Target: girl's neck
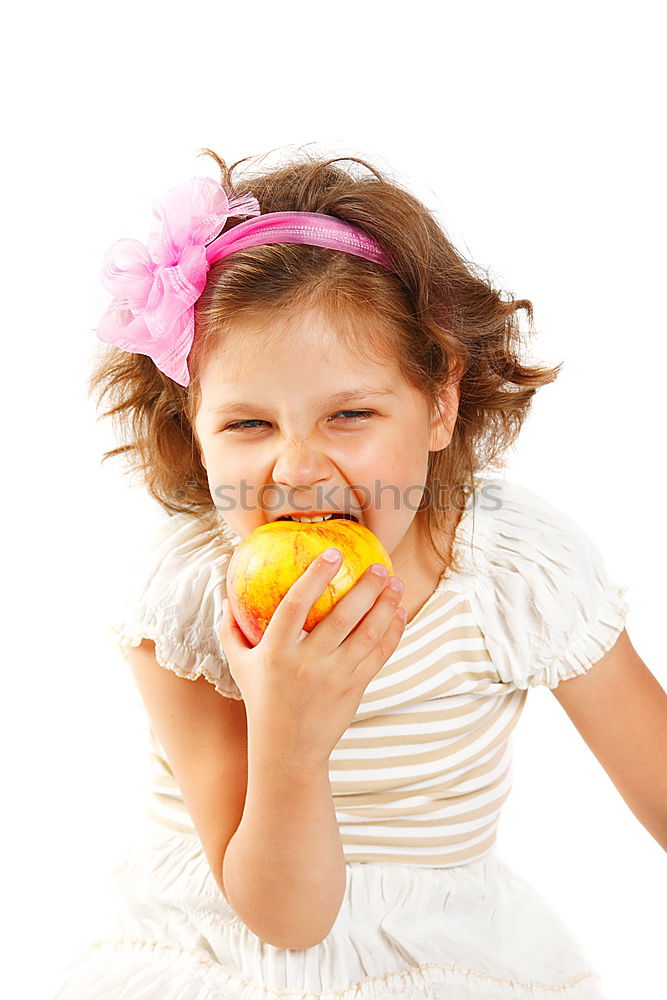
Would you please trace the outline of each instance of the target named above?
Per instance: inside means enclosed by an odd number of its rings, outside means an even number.
[[[451,565],[453,557],[453,545],[455,536],[464,511],[453,508],[449,514],[440,542],[447,555],[446,563],[434,552],[424,531],[416,530],[415,535],[415,542],[410,551],[398,562],[394,563],[394,571],[404,582],[405,586],[401,604],[407,609],[407,624],[411,621],[435,590],[442,575]]]

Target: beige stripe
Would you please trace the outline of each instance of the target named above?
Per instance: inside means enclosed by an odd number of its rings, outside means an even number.
[[[454,589],[450,589],[446,590],[435,590],[407,624],[406,628],[412,633],[417,634],[424,629],[425,623],[432,615],[434,611],[441,608],[452,601],[458,599],[459,604],[466,601],[461,594]],[[437,585],[440,586],[440,580]]]
[[[407,723],[417,724],[424,721],[440,722],[469,715],[481,707],[488,708],[499,698],[509,698],[509,692],[503,692],[495,697],[481,697],[479,693],[465,692],[458,695],[450,695],[446,698],[427,700],[422,704],[438,706],[427,710],[419,711],[419,703],[414,703],[414,707],[406,706],[406,711],[402,712],[397,708],[388,708],[385,715],[379,714],[353,722],[355,734],[361,731],[390,727],[396,722],[400,724]]]
[[[447,845],[457,846],[466,843],[481,833],[493,828],[498,819],[493,816],[489,823],[461,834],[451,835],[441,832],[432,837],[416,838],[406,831],[407,836],[386,836],[371,829],[367,835],[348,832],[343,824],[340,830],[342,846],[377,846],[381,844],[383,848],[392,847],[443,847]],[[190,815],[185,813],[182,823],[152,804],[148,808],[148,815],[157,822],[170,828],[181,832],[198,833]],[[458,822],[466,822],[463,818]]]
[[[405,633],[405,640],[397,649],[386,665],[391,675],[403,665],[419,661],[425,653],[433,650],[434,631],[437,630],[437,638],[441,643],[449,636],[451,641],[475,639],[483,645],[484,637],[472,613],[469,603],[465,600],[448,610],[440,608],[440,614],[432,614],[429,621],[422,624],[421,628]]]
[[[407,834],[387,837],[371,827],[366,833],[349,832],[349,824],[340,824],[341,840],[343,844],[376,846],[379,840],[383,847],[396,846],[402,847],[417,846],[438,846],[446,844],[457,845],[464,844],[484,830],[490,829],[497,821],[497,815],[493,815],[489,823],[477,829],[454,835],[444,833],[448,825],[470,822],[478,818],[483,818],[492,812],[496,813],[509,794],[510,788],[501,797],[486,805],[448,819],[444,818],[429,821],[395,822],[376,821],[374,826],[391,827],[397,831],[404,830]],[[149,814],[155,819],[171,828],[185,832],[196,832],[196,828],[183,804],[182,809],[182,822],[161,808],[160,797],[156,796],[149,809]],[[435,836],[415,839],[409,832],[417,826],[421,828],[432,827],[441,831]]]
[[[489,718],[495,718],[519,699],[510,694],[501,698],[472,700],[466,707],[466,716],[478,713],[476,720],[464,719],[461,725],[448,729],[442,727],[447,718],[447,713],[442,713],[436,709],[423,713],[402,713],[394,717],[381,719],[377,716],[373,721],[376,729],[382,728],[392,730],[385,735],[369,733],[368,736],[357,736],[356,724],[351,725],[356,735],[341,740],[335,747],[335,751],[399,746],[403,744],[424,743],[468,733],[478,734],[489,727],[485,724]],[[424,726],[430,722],[432,727],[422,732],[401,732],[409,726]]]
[[[155,762],[152,767],[152,772],[155,780],[163,781],[171,784],[175,784],[175,779],[174,774]]]
[[[169,809],[188,814],[189,815],[186,805],[182,797],[176,798],[171,796],[167,796],[158,792],[153,792],[152,797],[153,801],[162,805],[168,805]]]
[[[368,834],[345,831],[345,843],[352,845],[392,847],[430,847],[443,849],[447,846],[458,846],[469,844],[471,839],[489,831],[497,825],[497,816],[474,830],[454,834],[439,833],[435,836],[427,837],[418,837],[408,834],[404,836],[398,835],[387,836],[382,832],[370,830]]]
[[[179,789],[179,786],[173,777],[168,775],[160,776],[162,775],[153,775],[152,784],[155,787],[167,789]]]
[[[404,754],[390,759],[386,757],[342,759],[336,757],[337,748],[335,748],[330,759],[330,770],[335,773],[362,770],[367,772],[384,771],[404,766],[443,760],[460,750],[478,745],[481,739],[492,727],[496,721],[513,708],[507,723],[490,743],[479,748],[478,753],[466,759],[471,761],[487,752],[508,736],[518,721],[526,696],[519,698],[519,703],[514,706],[502,702],[494,712],[475,730],[454,741],[447,741],[445,746],[430,751]],[[373,749],[397,745],[395,741],[381,739],[371,744]],[[395,776],[383,782],[373,777],[373,783],[380,787],[388,787],[388,782],[397,782]],[[462,761],[440,773],[446,773],[459,769],[467,761]],[[418,779],[402,776],[397,780],[424,780],[424,776]],[[340,787],[340,791],[352,790],[354,783],[347,787]],[[372,778],[371,774],[366,774],[361,780]]]
[[[398,798],[407,798],[412,796],[429,797],[438,794],[443,797],[455,798],[457,794],[456,787],[463,783],[488,774],[499,764],[506,751],[506,745],[501,745],[497,754],[478,766],[469,768],[449,779],[439,780],[436,775],[434,782],[423,788],[413,788],[396,784],[395,778],[393,783],[375,778],[373,790],[365,786],[363,792],[357,791],[356,796],[352,794],[357,786],[353,783],[342,783],[331,782],[336,804],[347,802],[353,803],[361,798],[364,804],[380,801],[378,794],[386,790],[390,801],[394,801]],[[451,788],[455,789],[449,797],[445,793]],[[452,768],[442,770],[441,774],[447,774]],[[351,793],[349,799],[345,797],[346,792]],[[487,747],[485,752],[493,748]],[[466,767],[465,761],[461,766]]]
[[[511,788],[507,788],[500,796],[486,803],[464,812],[428,819],[424,818],[410,819],[406,817],[405,809],[364,811],[339,809],[336,801],[336,811],[369,819],[372,825],[379,825],[400,829],[432,827],[441,828],[450,823],[461,823],[484,817],[500,809],[510,793]],[[506,778],[506,773],[502,773],[497,780],[482,789],[449,799],[431,801],[410,809],[410,815],[424,817],[435,811],[440,811],[448,805],[457,807],[466,802],[472,803],[484,795],[501,785]],[[182,799],[163,795],[155,791],[152,795],[154,809],[159,809],[168,805],[169,809],[173,809],[189,814]],[[349,821],[342,821],[342,825],[350,825]]]
[[[409,815],[419,817],[415,819],[408,818],[403,810],[374,811],[371,815],[358,814],[352,810],[341,810],[337,807],[335,812],[367,819],[370,825],[379,825],[401,829],[445,826],[452,823],[464,822],[488,815],[494,811],[498,811],[511,792],[511,787],[505,790],[500,796],[466,811],[433,818],[425,818],[435,811],[440,811],[444,808],[458,808],[463,802],[470,801],[472,805],[488,790],[484,788],[457,799],[436,800],[415,809],[411,809]],[[357,826],[351,821],[342,819],[341,823],[346,826]],[[494,787],[506,779],[506,774],[503,774],[498,782],[494,783]]]
[[[431,620],[421,628],[404,635],[405,639],[403,646],[399,646],[394,655],[387,664],[387,675],[391,676],[406,665],[417,662],[434,649],[434,640],[438,642],[477,639],[483,646],[483,636],[473,617],[468,601],[459,603],[450,610]],[[438,630],[438,636],[433,636],[434,628]],[[448,621],[452,621],[451,625],[443,630]],[[465,623],[460,619],[466,619]]]
[[[354,841],[360,843],[374,843],[372,832],[374,827],[380,826],[397,830],[405,830],[431,828],[443,830],[449,825],[471,822],[476,819],[480,819],[497,813],[512,790],[508,788],[501,796],[475,808],[448,816],[442,816],[432,819],[408,819],[402,813],[399,819],[392,819],[390,813],[375,814],[369,817],[370,836],[355,834],[362,839]],[[151,805],[153,811],[168,818],[172,810],[183,814],[184,822],[186,816],[193,822],[184,803],[153,793]],[[411,815],[424,814],[443,807],[437,801],[415,812]],[[355,825],[341,820],[340,827],[347,828]],[[466,798],[474,794],[478,797],[487,789],[474,793],[470,793]],[[452,805],[459,805],[458,800],[450,800]],[[464,836],[470,838],[470,832]]]
[[[495,684],[499,683],[499,675],[492,666],[485,650],[455,650],[442,655],[417,673],[409,673],[403,679],[388,687],[384,686],[375,690],[366,690],[360,706],[372,707],[374,703],[386,701],[397,697],[396,705],[405,700],[397,696],[413,692],[412,701],[422,701],[427,698],[443,694],[459,686],[465,681],[471,681],[479,686],[480,693],[489,685],[483,683]],[[458,666],[463,663],[480,663],[488,668],[454,673],[449,672],[449,667]],[[439,683],[418,692],[413,691],[418,686],[422,686],[436,677],[440,679]],[[441,645],[444,639],[440,638],[434,645]]]
[[[344,857],[347,863],[362,862],[382,862],[426,866],[444,866],[448,867],[474,860],[480,855],[494,846],[498,835],[494,830],[487,838],[471,847],[457,851],[427,855],[422,855],[380,852],[370,855],[362,852],[345,850],[345,839],[343,838]]]
[[[418,620],[413,619],[406,627],[405,636],[407,645],[429,633],[433,626],[433,620],[437,611],[441,612],[436,620],[443,623],[462,616],[469,616],[474,621],[469,603],[466,597],[452,590],[438,592],[434,597],[433,603],[428,607],[428,615],[420,616]],[[420,611],[424,611],[424,607]]]
[[[421,620],[416,628],[409,626],[404,634],[404,641],[396,651],[396,655],[388,665],[392,668],[402,660],[410,658],[419,658],[422,650],[430,648],[422,642],[429,642],[434,628],[441,630],[443,626],[450,625],[444,634],[466,638],[482,638],[482,632],[477,624],[468,600],[457,595],[458,599],[452,604],[450,595],[442,595],[428,616]]]
[[[173,777],[173,772],[165,755],[157,751],[149,751],[149,758],[153,763],[154,769],[158,769],[164,773],[169,774]]]
[[[397,794],[386,792],[371,792],[367,795],[350,797],[334,795],[334,803],[337,812],[362,819],[365,817],[373,821],[379,816],[394,817],[421,816],[431,812],[435,809],[444,809],[450,801],[454,806],[464,802],[475,802],[484,792],[495,791],[508,779],[509,763],[492,782],[470,792],[449,794],[437,784],[430,788],[419,792],[415,790],[405,791],[399,789]],[[497,767],[506,752],[504,746],[493,758]],[[425,802],[406,805],[404,800],[419,797],[430,800]],[[392,808],[396,802],[402,802],[402,805]],[[345,801],[351,801],[351,806],[344,806]]]
[[[497,816],[493,816],[490,822],[479,828],[459,834],[447,834],[443,832],[434,837],[416,838],[408,832],[407,837],[395,836],[387,837],[371,829],[368,835],[348,832],[344,825],[340,826],[341,842],[343,846],[378,846],[378,841],[383,849],[389,847],[407,848],[414,847],[430,847],[459,846],[464,845],[484,831],[492,828],[497,822]],[[163,812],[152,804],[148,811],[153,820],[170,829],[185,833],[198,833],[187,811],[183,816],[183,822],[179,822],[172,816]],[[455,855],[442,853],[426,859],[419,858],[419,864],[435,864],[456,857],[473,857],[481,849],[477,846],[456,852]],[[356,854],[357,861],[379,859],[396,861],[398,856],[385,853],[381,855],[370,854],[364,855]],[[466,822],[463,818],[457,816],[457,822]],[[482,842],[488,846],[492,841],[487,839]],[[416,856],[412,855],[411,859],[413,864]],[[506,794],[500,801],[504,801]]]
[[[367,863],[378,862],[413,865],[417,864],[424,867],[435,866],[449,867],[474,860],[493,846],[496,840],[497,835],[495,830],[491,835],[472,847],[456,851],[429,855],[415,854],[408,854],[381,852],[369,854],[356,850],[352,851],[346,848],[347,837],[341,833],[341,839],[346,863]],[[177,823],[152,809],[148,809],[148,814],[154,822],[173,831],[198,836],[193,824],[189,826]]]
[[[334,749],[330,763],[335,763],[335,771],[345,771],[369,768],[383,768],[387,766],[387,759],[375,760],[363,757],[344,760],[335,758],[336,751],[340,749],[377,749],[400,745],[398,741],[390,736],[370,736],[366,738],[342,741]],[[503,700],[485,716],[481,716],[475,723],[475,728],[457,742],[447,744],[444,752],[450,754],[456,750],[477,742],[486,733],[514,698],[516,703],[515,710],[517,718],[523,709],[528,692],[525,690],[505,696],[509,701],[507,705]],[[436,711],[421,714],[405,713],[392,717],[391,722],[406,725],[426,722],[439,723],[451,713]],[[415,743],[432,742],[436,739],[445,739],[455,734],[457,730],[446,733],[437,733],[407,734],[405,738]],[[166,759],[157,751],[148,756],[175,782],[173,772]],[[470,703],[454,711],[458,715],[469,712],[479,707],[479,699],[471,699]],[[443,757],[443,751],[435,750],[416,759],[437,759]],[[404,766],[407,760],[415,759],[415,754],[410,757],[397,757],[392,760],[392,766]],[[370,723],[386,726],[387,720],[375,719]],[[490,749],[493,744],[489,744],[485,749]],[[370,724],[365,722],[364,728]]]
[[[457,778],[446,781],[437,781],[425,788],[417,789],[399,787],[388,791],[376,790],[346,795],[337,791],[336,783],[331,784],[336,811],[347,812],[356,816],[367,815],[370,820],[377,817],[375,806],[390,805],[396,801],[419,797],[437,800],[442,808],[442,803],[448,799],[458,802],[466,801],[483,793],[494,789],[505,779],[507,769],[492,782],[482,788],[460,795],[448,793],[453,783],[461,784],[491,772],[498,767],[506,748],[502,746],[485,764],[468,770]],[[402,805],[396,812],[397,815],[405,815],[407,810],[413,816],[437,808],[430,802],[425,804],[413,806]],[[176,781],[172,778],[165,778],[161,780],[153,779],[153,786],[159,789],[173,789],[182,802],[182,794]],[[383,815],[390,816],[392,810],[387,810]],[[155,797],[159,798],[160,792],[155,790]],[[166,797],[169,802],[175,801],[172,797]]]
[[[459,795],[455,789],[476,780],[483,780],[500,768],[509,748],[509,736],[522,712],[528,691],[505,691],[486,650],[484,637],[474,621],[468,601],[451,591],[438,594],[414,629],[407,633],[408,645],[426,639],[420,649],[399,656],[388,666],[395,683],[363,699],[354,722],[333,752],[329,766],[334,805],[337,814],[346,863],[377,862],[446,867],[468,862],[489,852],[495,842],[500,809],[512,789],[508,785],[510,761],[482,787]],[[148,813],[158,824],[187,835],[198,834],[168,761],[151,725],[152,791]],[[380,777],[385,773],[419,765],[435,767],[436,775]],[[439,765],[457,752],[470,751],[465,760],[441,769]],[[464,833],[447,833],[448,828],[482,820],[482,824]],[[445,622],[466,615],[472,623],[441,630]],[[363,777],[340,782],[333,775],[359,771]],[[497,723],[503,723],[501,731],[484,746],[480,746]],[[401,751],[399,758],[377,758],[390,747]],[[360,751],[352,760],[340,760],[335,753]],[[438,741],[443,745],[424,752],[421,746]],[[480,648],[455,648],[476,639]],[[408,727],[428,728],[428,732],[407,733]],[[433,664],[420,668],[420,662],[433,655]],[[358,850],[359,846],[382,848],[381,852]],[[472,690],[456,692],[463,684],[471,684]],[[488,760],[475,765],[479,758],[491,754]],[[489,830],[481,842],[470,844]],[[435,848],[426,856],[420,849]],[[431,834],[425,838],[416,835],[425,831]],[[426,711],[416,709],[429,702]],[[416,686],[426,688],[416,695]]]
[[[466,612],[465,617],[469,621],[464,624],[459,621],[446,628],[442,628],[447,618],[441,618],[435,622],[431,622],[423,637],[418,637],[413,633],[403,649],[399,649],[397,657],[391,659],[390,664],[392,668],[406,665],[417,664],[427,656],[437,651],[438,647],[450,645],[455,649],[470,650],[472,641],[472,650],[485,652],[488,658],[483,635],[470,614]],[[419,645],[414,648],[416,638],[419,638]],[[392,669],[391,674],[396,671]]]

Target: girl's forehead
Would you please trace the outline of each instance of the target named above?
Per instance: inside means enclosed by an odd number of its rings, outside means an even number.
[[[362,372],[368,378],[386,379],[388,371],[395,378],[401,377],[392,338],[376,333],[370,337],[365,326],[361,324],[355,329],[318,319],[315,323],[304,319],[288,324],[266,322],[260,326],[249,325],[226,330],[217,349],[213,351],[204,370],[205,380],[238,382],[239,378],[251,376],[260,369],[269,374],[279,375],[282,371],[293,372],[296,363],[301,375],[320,373],[327,369],[343,372]]]
[[[334,344],[362,342],[372,339],[387,340],[389,332],[370,310],[348,304],[346,308],[342,307],[312,305],[304,309],[283,310],[263,313],[247,317],[242,324],[233,324],[231,328],[243,334],[257,334],[267,340],[289,338]]]

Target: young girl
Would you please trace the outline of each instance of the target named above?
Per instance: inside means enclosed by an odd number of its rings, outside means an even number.
[[[68,967],[56,1000],[273,1000],[278,997],[356,1000],[511,998],[590,1000],[604,996],[584,950],[538,893],[494,853],[500,810],[511,788],[511,737],[531,686],[550,687],[646,829],[667,847],[662,728],[667,722],[667,696],[629,643],[624,590],[609,579],[598,549],[576,523],[537,494],[500,477],[481,477],[516,439],[537,388],[556,379],[559,370],[523,364],[517,310],[533,311],[528,300],[506,301],[462,259],[422,203],[361,159],[362,176],[311,155],[242,180],[208,149],[221,169],[221,184],[202,176],[175,187],[157,204],[149,244],[121,239],[107,254],[103,276],[113,300],[97,334],[109,347],[92,377],[129,439],[104,457],[127,452],[167,517],[143,555],[115,631],[147,709],[155,784],[145,822],[115,875],[109,925]],[[258,645],[250,645],[226,602],[226,574],[236,547],[254,528],[282,517],[320,517],[332,513],[353,518],[372,531],[390,553],[394,573],[382,576],[371,566],[310,633],[302,629],[309,610],[341,568],[323,549],[284,596]],[[614,721],[621,711],[629,721],[621,732]]]

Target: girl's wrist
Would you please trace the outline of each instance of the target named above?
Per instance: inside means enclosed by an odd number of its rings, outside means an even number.
[[[324,773],[328,777],[329,759],[294,742],[292,738],[294,734],[294,724],[288,721],[281,723],[256,718],[248,721],[248,771],[260,769],[265,773],[269,771],[280,772],[281,776],[288,775],[295,780],[309,780]]]

